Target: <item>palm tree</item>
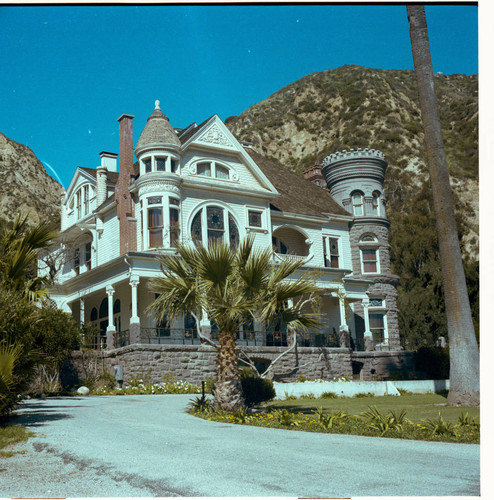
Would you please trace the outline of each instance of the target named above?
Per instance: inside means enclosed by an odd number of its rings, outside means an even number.
[[[450,389],[448,397],[448,405],[478,406],[480,401],[479,354],[471,313],[454,214],[454,207],[436,97],[434,91],[432,66],[424,5],[408,5],[407,9],[415,70],[417,79],[421,112],[424,125],[425,140],[431,184],[439,245],[441,267],[443,280],[450,349]]]
[[[303,261],[287,260],[278,265],[274,265],[271,250],[253,249],[253,238],[248,238],[236,248],[231,248],[224,244],[210,244],[209,249],[201,245],[194,247],[181,244],[177,247],[177,255],[160,258],[163,276],[152,279],[151,290],[159,295],[150,308],[156,315],[158,322],[166,316],[172,320],[185,313],[190,313],[195,317],[200,337],[217,348],[217,378],[214,403],[215,408],[227,411],[235,411],[244,405],[239,373],[236,339],[239,328],[254,318],[268,322],[280,317],[293,332],[317,325],[317,314],[310,312],[302,312],[300,307],[292,304],[291,299],[313,293],[317,290],[312,282],[303,276],[297,279],[286,279],[302,266]],[[217,345],[201,334],[199,324],[201,318],[208,318],[218,326]]]
[[[29,227],[27,216],[18,215],[10,229],[6,221],[0,221],[0,279],[5,286],[12,290],[20,292],[32,302],[45,299],[48,278],[36,276],[37,261],[40,251],[48,247],[58,235],[49,224],[41,223]]]

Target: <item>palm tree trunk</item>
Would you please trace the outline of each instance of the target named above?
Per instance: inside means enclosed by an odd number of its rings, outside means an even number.
[[[215,396],[213,405],[215,409],[219,409],[230,412],[236,411],[244,406],[238,363],[238,355],[236,345],[236,334],[231,332],[221,332],[218,336],[219,348],[217,356],[217,381],[215,385]]]
[[[480,401],[479,360],[479,353],[472,320],[454,213],[454,206],[442,136],[436,97],[434,92],[432,67],[424,6],[415,4],[407,6],[407,10],[414,63],[418,86],[420,105],[425,134],[425,141],[435,212],[445,299],[450,351],[450,389],[447,404],[455,406],[478,406]]]

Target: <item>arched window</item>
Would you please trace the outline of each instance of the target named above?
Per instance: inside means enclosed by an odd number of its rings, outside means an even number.
[[[97,321],[98,317],[98,312],[96,308],[97,307],[93,307],[90,314],[90,321],[93,322],[93,321]]]
[[[364,215],[363,200],[363,193],[359,191],[356,191],[352,193],[351,197],[352,199],[353,213],[355,216],[360,216]]]
[[[380,273],[379,256],[379,251],[377,243],[378,241],[374,235],[370,234],[365,234],[360,238],[360,242],[361,270],[363,274],[374,273]],[[377,245],[373,245],[374,242]]]
[[[374,191],[372,194],[372,214],[375,215],[379,216],[380,214],[380,199],[381,193],[378,191]]]
[[[218,179],[226,180],[230,180],[230,169],[224,165],[214,161],[205,161],[197,164],[197,175],[206,177],[210,177]]]
[[[226,209],[222,207],[214,205],[210,205],[200,209],[192,219],[191,228],[191,235],[194,242],[197,245],[201,244],[205,246],[219,242],[229,243],[232,248],[237,247],[239,240],[239,232],[237,224],[232,214]]]
[[[106,296],[102,301],[99,310],[99,319],[108,317],[108,299]]]

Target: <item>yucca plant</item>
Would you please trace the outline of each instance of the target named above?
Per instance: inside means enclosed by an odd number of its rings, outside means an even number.
[[[409,419],[406,418],[407,410],[401,410],[400,414],[392,410],[386,414],[381,414],[376,406],[370,406],[367,411],[361,415],[369,420],[369,428],[378,430],[383,437],[388,431],[395,430],[402,431],[405,425],[411,423]]]
[[[289,426],[299,426],[300,424],[295,415],[284,408],[280,410],[275,410],[273,413],[274,419],[275,417],[280,425],[291,427]]]
[[[319,425],[326,430],[332,429],[334,425],[341,423],[348,415],[340,411],[335,412],[333,409],[330,414],[325,414],[322,407],[320,407],[312,413],[316,415]]]
[[[458,436],[458,429],[455,425],[450,422],[446,422],[443,417],[439,411],[438,417],[434,419],[429,418],[424,421],[424,426],[428,432],[429,431],[431,435],[450,435],[455,437]]]

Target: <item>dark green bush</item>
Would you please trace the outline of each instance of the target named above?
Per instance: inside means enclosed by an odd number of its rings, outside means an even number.
[[[247,406],[251,407],[274,398],[276,394],[271,380],[262,378],[255,376],[247,376],[241,375],[241,380],[243,395]]]
[[[416,370],[425,372],[430,379],[449,379],[449,349],[434,347],[427,347],[425,346],[418,349],[415,354],[415,364]]]

